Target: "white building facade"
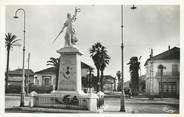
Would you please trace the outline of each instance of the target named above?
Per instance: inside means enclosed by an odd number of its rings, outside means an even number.
[[[41,86],[52,86],[54,90],[56,82],[56,78],[55,69],[53,67],[49,67],[51,68],[48,68],[35,72],[34,79],[34,85]],[[81,63],[81,76],[83,77],[87,77],[87,75],[89,72],[89,68],[93,69],[92,67],[82,62]]]
[[[161,94],[165,97],[178,97],[179,95],[179,83],[180,65],[180,52],[179,48],[175,47],[158,55],[154,56],[153,56],[147,60],[145,64],[146,70],[146,79],[145,77],[146,84],[146,94],[149,95],[156,96],[160,96]],[[161,72],[159,68],[158,67],[160,65],[162,65],[166,68],[162,70],[164,71],[161,78]]]

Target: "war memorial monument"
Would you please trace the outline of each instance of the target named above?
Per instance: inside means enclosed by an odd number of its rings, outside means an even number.
[[[99,93],[91,93],[93,92],[85,93],[83,92],[81,84],[81,56],[83,55],[79,48],[76,45],[78,39],[77,39],[75,34],[75,30],[72,25],[76,20],[77,13],[81,10],[77,8],[75,8],[75,12],[73,16],[72,17],[70,13],[67,14],[67,19],[64,24],[60,32],[57,36],[54,41],[59,37],[62,32],[66,29],[65,35],[64,37],[65,41],[65,45],[56,52],[60,54],[60,65],[59,70],[57,90],[54,91],[49,94],[42,94],[32,93],[32,95],[30,101],[30,106],[33,107],[41,107],[56,108],[77,109],[88,110],[92,112],[97,112],[100,110],[104,110],[101,108],[103,105],[99,103],[100,97],[103,97],[103,94]]]

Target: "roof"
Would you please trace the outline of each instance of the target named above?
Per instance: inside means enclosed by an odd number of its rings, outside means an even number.
[[[23,70],[19,68],[8,72],[9,75],[22,75],[23,71]],[[30,69],[25,69],[25,74],[34,75],[34,72]]]
[[[55,68],[53,67],[49,67],[51,68],[48,68],[35,72],[35,74],[55,74]]]
[[[113,82],[111,81],[106,80],[105,79],[104,84],[113,84]]]
[[[54,67],[49,67],[51,68],[48,68],[35,72],[35,74],[55,74],[55,70]],[[90,69],[88,68],[94,69],[94,68],[90,66],[83,62],[81,62],[81,68],[85,68]]]
[[[145,64],[143,65],[146,66],[148,62],[148,61],[153,60],[176,60],[174,59],[180,60],[180,48],[176,47],[175,47],[171,49],[166,51],[154,56],[150,59],[150,58],[146,60]]]
[[[81,62],[81,68],[87,68],[90,69],[88,68],[94,69],[94,68],[87,64],[83,62]]]
[[[106,84],[113,84],[115,79],[115,78],[110,75],[104,75],[103,80],[105,85]]]
[[[115,78],[110,75],[104,75],[104,77],[102,78],[107,79],[111,79],[115,80]]]

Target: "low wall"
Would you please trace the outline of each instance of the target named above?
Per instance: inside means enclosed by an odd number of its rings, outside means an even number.
[[[30,104],[31,107],[43,107],[56,108],[69,109],[86,110],[92,111],[96,112],[100,110],[103,110],[104,102],[104,94],[102,93],[95,94],[91,93],[85,94],[75,94],[77,95],[71,94],[67,94],[63,93],[57,94],[59,93],[49,94],[38,94],[34,92],[35,93],[31,93]]]

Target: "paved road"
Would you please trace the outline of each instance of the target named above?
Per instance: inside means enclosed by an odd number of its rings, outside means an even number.
[[[126,113],[179,113],[179,106],[178,104],[174,104],[170,103],[171,104],[163,103],[156,103],[145,100],[131,99],[126,99],[125,104]],[[104,113],[119,113],[120,107],[120,99],[118,98],[105,98]],[[5,103],[5,107],[7,108],[11,108],[15,106],[19,106],[20,102],[20,96],[6,96]],[[25,100],[25,105],[28,105],[29,103],[29,97],[26,97]],[[14,110],[15,112],[17,111],[15,110]],[[10,110],[11,112],[11,109]]]
[[[125,106],[126,113],[179,113],[179,105],[175,104],[166,104],[162,103],[164,104],[158,103],[151,103],[145,102],[144,104],[141,100],[141,103],[138,103],[138,101],[134,99],[130,99],[127,101],[126,99]],[[118,113],[120,109],[120,99],[118,98],[105,98],[105,103],[104,112],[116,112]]]
[[[16,107],[20,105],[20,96],[6,96],[5,99],[5,108],[11,108],[16,106]],[[29,97],[25,97],[25,105],[28,105],[29,103]]]

